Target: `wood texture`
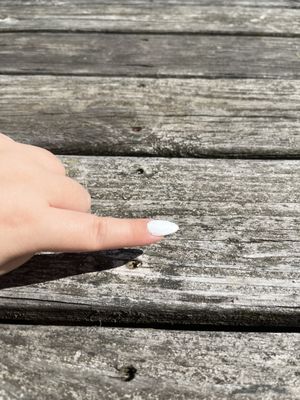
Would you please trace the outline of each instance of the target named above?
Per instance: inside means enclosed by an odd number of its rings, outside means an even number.
[[[62,157],[71,175],[88,188],[93,198],[93,212],[99,215],[166,218],[177,222],[182,230],[158,244],[143,249],[116,251],[104,253],[40,254],[25,266],[1,279],[0,316],[2,320],[19,320],[56,321],[72,323],[175,324],[195,326],[206,324],[214,325],[300,327],[299,223],[300,219],[300,161],[215,160],[96,157]]]
[[[145,326],[185,328],[292,330],[300,332],[299,224],[300,220],[300,161],[140,158],[127,156],[207,157],[299,157],[300,6],[298,1],[274,0],[216,0],[161,1],[125,0],[118,2],[107,0],[0,0],[0,129],[17,140],[48,148],[59,154],[85,154],[89,156],[61,156],[70,175],[89,189],[93,198],[93,212],[104,216],[166,218],[178,222],[181,231],[157,245],[144,248],[90,253],[38,254],[24,266],[0,279],[0,399],[146,399],[245,399],[300,400],[299,333],[194,332],[140,329]],[[6,325],[2,322],[65,324],[61,327]],[[76,325],[132,325],[134,329],[65,326]],[[90,155],[110,155],[127,157],[94,157]]]
[[[171,156],[180,157],[200,157],[204,156],[217,157],[300,157],[300,82],[295,80],[223,80],[123,78],[67,77],[34,76],[28,77],[0,76],[0,123],[1,131],[18,141],[47,148],[57,154]]]
[[[31,399],[94,399],[98,398],[113,399],[197,399],[245,399],[294,400],[299,399],[300,381],[299,334],[259,333],[189,332],[123,329],[14,326],[1,325],[0,338],[1,356],[0,361],[1,397],[6,400],[18,398]]]
[[[23,74],[85,75],[110,76],[180,77],[237,78],[265,78],[300,79],[300,45],[299,38],[291,38],[224,36],[217,35],[209,36],[185,35],[138,34],[66,33],[35,33],[2,33],[0,37],[0,74]]]
[[[200,33],[208,33],[270,35],[300,35],[300,16],[299,3],[295,1],[265,2],[258,2],[230,1],[230,5],[225,1],[193,1],[178,2],[170,1],[152,1],[150,4],[148,0],[136,1],[93,1],[89,0],[79,1],[70,0],[64,1],[39,1],[35,0],[25,1],[1,0],[0,5],[0,31],[44,30],[55,31],[133,32],[168,32],[181,33],[185,32]]]

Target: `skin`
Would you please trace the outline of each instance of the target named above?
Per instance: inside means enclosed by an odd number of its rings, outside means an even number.
[[[143,246],[158,242],[163,237],[152,236],[147,229],[147,223],[150,219],[120,219],[108,217],[102,218],[90,213],[91,207],[91,197],[88,191],[76,181],[67,176],[64,166],[56,156],[43,148],[19,143],[0,133],[0,276],[22,265],[37,253],[42,251],[67,252],[95,251],[127,247]]]

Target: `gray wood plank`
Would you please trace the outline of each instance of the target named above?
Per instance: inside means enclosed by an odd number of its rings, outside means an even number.
[[[300,8],[299,1],[297,0],[231,0],[229,5],[233,7],[240,6],[244,7],[265,8],[263,7],[272,8],[288,8],[295,9]],[[50,5],[52,6],[59,6],[63,7],[70,4],[70,0],[26,0],[26,3],[22,0],[0,0],[0,4],[3,6],[7,6],[11,4],[15,6],[39,5],[44,6]],[[208,5],[216,7],[222,6],[220,7],[228,6],[228,0],[184,0],[185,4],[193,6],[206,6]],[[115,5],[115,0],[72,0],[71,5],[81,6],[83,7],[87,5],[95,6],[96,5]],[[182,5],[183,1],[181,0],[151,0],[151,6],[175,5],[177,4]],[[139,6],[149,4],[146,0],[122,0],[117,2],[120,6],[133,5]]]
[[[0,279],[0,319],[5,320],[22,320],[100,323],[191,325],[210,324],[214,325],[300,327],[300,272],[299,267],[300,247],[299,243],[300,209],[300,161],[291,161],[170,159],[110,157],[61,157],[70,174],[89,189],[93,199],[92,211],[98,215],[167,218],[178,223],[181,230],[159,244],[139,249],[91,253],[39,254],[24,267]]]
[[[231,80],[120,78],[25,76],[0,76],[0,130],[18,141],[44,147],[58,154],[117,155],[136,155],[194,157],[208,156],[213,157],[300,157],[300,83],[296,80]]]
[[[14,1],[0,0],[0,31],[44,30],[57,31],[133,32],[167,32],[220,33],[231,34],[236,33],[262,35],[300,35],[300,17],[299,2],[273,1],[256,2],[234,1],[229,4],[225,1],[186,1],[182,2],[166,1],[152,1],[150,4],[148,0],[136,1],[75,1],[71,0],[59,1]]]
[[[116,76],[176,77],[243,78],[271,78],[300,79],[300,64],[299,60],[300,45],[299,38],[221,36],[217,35],[208,36],[186,35],[139,34],[67,33],[35,33],[1,33],[0,38],[0,74],[25,74],[83,75]]]
[[[14,326],[0,325],[0,376],[1,382],[0,397],[7,400],[18,398],[27,399],[121,399],[128,398],[137,400],[144,399],[245,399],[294,400],[299,399],[300,382],[299,357],[300,340],[299,334],[281,333],[191,332],[173,331],[72,327]]]

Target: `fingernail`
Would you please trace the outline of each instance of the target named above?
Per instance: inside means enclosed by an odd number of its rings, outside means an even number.
[[[168,221],[162,220],[152,220],[148,222],[147,226],[148,230],[152,235],[157,236],[163,236],[171,234],[176,232],[179,228],[177,224]]]

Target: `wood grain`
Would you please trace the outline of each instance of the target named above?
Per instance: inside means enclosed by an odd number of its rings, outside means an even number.
[[[17,141],[47,148],[57,154],[110,155],[135,155],[185,157],[300,157],[300,83],[296,80],[246,80],[165,79],[31,76],[7,76],[0,76],[0,130]]]
[[[187,35],[133,34],[72,33],[35,33],[2,33],[0,37],[0,74],[39,74],[72,75],[121,76],[170,77],[245,78],[267,78],[300,79],[300,43],[298,38],[223,36],[217,35],[207,36]]]
[[[2,320],[54,321],[76,323],[160,324],[197,326],[202,324],[265,327],[273,326],[300,328],[299,224],[300,220],[300,161],[220,160],[173,159],[106,157],[62,157],[70,175],[87,187],[93,198],[93,213],[123,217],[146,217],[165,218],[177,222],[182,230],[158,244],[143,249],[114,251],[106,253],[40,254],[22,268],[1,278],[0,316]]]
[[[300,16],[299,3],[290,1],[270,2],[257,2],[233,1],[229,3],[225,1],[178,1],[152,1],[150,4],[148,0],[136,1],[93,1],[89,0],[79,1],[67,0],[63,1],[42,1],[32,0],[25,3],[22,1],[0,0],[0,31],[17,31],[32,30],[39,31],[43,30],[56,31],[137,32],[210,33],[260,35],[300,35]]]
[[[246,399],[294,400],[298,398],[300,386],[299,353],[299,334],[259,333],[190,332],[124,329],[65,327],[17,326],[1,325],[0,334],[1,357],[0,362],[0,377],[1,381],[0,396],[8,400],[18,398],[68,399],[94,399],[98,398],[113,399],[203,399]]]

